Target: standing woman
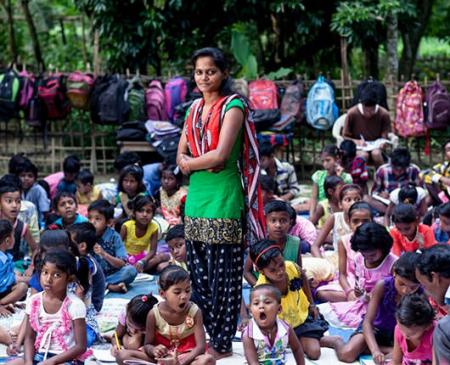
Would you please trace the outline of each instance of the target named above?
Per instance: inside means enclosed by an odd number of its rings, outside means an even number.
[[[206,328],[210,338],[209,351],[216,359],[232,355],[232,339],[235,334],[241,302],[243,262],[243,243],[263,236],[264,218],[258,180],[260,170],[254,124],[248,120],[249,111],[246,102],[231,90],[226,61],[222,52],[215,48],[203,48],[195,52],[192,58],[195,82],[203,97],[195,100],[188,112],[178,149],[177,162],[183,173],[190,176],[190,184],[185,206],[185,231],[188,265],[191,276],[193,289],[193,300],[201,308]]]

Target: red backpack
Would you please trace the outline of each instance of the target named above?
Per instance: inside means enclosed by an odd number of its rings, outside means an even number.
[[[400,136],[404,137],[421,136],[425,135],[426,127],[424,123],[423,100],[423,93],[422,89],[416,81],[408,81],[400,91],[397,100],[396,111],[395,128]]]
[[[50,120],[54,120],[63,119],[67,116],[70,111],[70,103],[66,95],[66,89],[64,84],[63,75],[59,74],[56,74],[42,80],[38,88],[38,94],[39,98],[43,103],[45,107],[46,115],[46,119]]]
[[[165,108],[165,93],[161,83],[159,80],[154,80],[150,82],[150,83],[148,88],[145,93],[146,112],[149,120],[160,121],[164,121],[168,120],[167,115]]]
[[[276,86],[274,82],[270,80],[258,80],[250,82],[249,87],[249,97],[250,103],[252,108],[258,110],[277,109],[279,108],[278,99],[278,91]]]
[[[87,109],[89,105],[88,101],[89,95],[94,83],[94,76],[89,73],[83,73],[79,71],[76,71],[69,74],[67,81],[67,96],[70,101],[71,105],[76,108],[83,109]]]

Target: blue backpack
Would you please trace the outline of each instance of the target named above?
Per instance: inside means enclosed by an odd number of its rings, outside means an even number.
[[[306,104],[306,115],[308,124],[317,129],[322,130],[327,130],[332,127],[339,114],[338,108],[335,102],[334,90],[330,84],[326,82],[323,76],[319,76],[318,80],[314,84],[311,88],[308,93]]]

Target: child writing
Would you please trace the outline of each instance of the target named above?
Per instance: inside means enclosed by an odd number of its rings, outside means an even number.
[[[149,312],[159,301],[151,294],[146,295],[138,295],[132,298],[124,311],[119,317],[119,322],[116,328],[117,339],[120,343],[116,343],[115,336],[110,339],[113,345],[112,351],[119,364],[123,364],[123,360],[129,360],[138,359],[150,361],[150,359],[143,350],[145,336],[146,320]]]
[[[310,218],[311,222],[319,228],[322,228],[329,216],[335,212],[340,212],[338,193],[341,188],[344,184],[342,178],[336,175],[326,176],[323,186],[324,184],[325,195],[326,199],[319,202],[317,205],[313,215]]]
[[[359,226],[351,238],[351,249],[357,253],[354,258],[355,268],[355,283],[354,288],[345,287],[348,302],[330,303],[335,318],[330,317],[325,319],[336,323],[336,318],[339,324],[352,328],[356,328],[360,322],[361,318],[366,312],[371,293],[377,282],[392,273],[393,265],[397,257],[390,252],[392,245],[392,239],[385,227],[377,223],[369,222]]]
[[[253,287],[250,297],[250,310],[252,314],[252,318],[243,333],[242,341],[243,341],[245,357],[249,365],[280,364],[286,363],[286,350],[288,346],[291,348],[297,365],[305,364],[303,348],[292,328],[284,321],[278,318],[278,315],[281,311],[281,302],[282,296],[280,291],[276,287],[266,284]]]
[[[29,286],[24,282],[17,282],[15,274],[13,258],[11,254],[7,252],[12,249],[14,245],[14,233],[12,224],[8,220],[1,219],[0,222],[0,316],[6,316],[11,315],[14,311],[13,307],[15,303],[25,297]]]
[[[335,338],[334,347],[339,360],[345,362],[351,362],[356,361],[360,354],[369,350],[376,364],[383,364],[387,354],[391,354],[394,343],[394,331],[396,324],[395,311],[402,298],[416,292],[421,291],[420,285],[415,276],[415,269],[417,258],[417,253],[409,252],[404,254],[398,259],[394,265],[394,274],[378,281],[373,290],[371,296],[366,314],[356,330],[345,345],[341,338]]]
[[[290,261],[285,261],[280,248],[274,241],[264,239],[250,246],[250,256],[252,260],[259,272],[259,277],[256,285],[266,284],[270,284],[276,287],[282,293],[281,304],[281,311],[278,316],[290,325],[299,338],[305,353],[311,359],[318,359],[320,356],[320,345],[319,340],[323,337],[323,333],[328,330],[328,325],[325,321],[318,319],[319,313],[313,301],[308,281],[301,269],[298,265]]]
[[[132,218],[133,210],[129,208],[129,202],[135,198],[140,195],[148,195],[147,191],[143,182],[143,168],[136,164],[126,166],[121,170],[118,182],[118,194],[115,199],[115,205],[119,205],[123,210],[122,217]]]
[[[326,177],[335,175],[340,176],[345,184],[351,184],[352,180],[351,176],[343,171],[343,168],[340,164],[340,150],[334,145],[326,145],[321,152],[321,159],[324,170],[319,170],[314,173],[311,178],[313,183],[312,196],[310,202],[310,217],[312,217],[317,207],[317,204],[325,200],[326,200],[326,191],[324,185]]]
[[[71,225],[67,229],[72,240],[77,246],[78,251],[77,256],[77,260],[81,265],[81,258],[87,261],[88,281],[86,286],[78,288],[79,295],[85,304],[87,309],[86,319],[87,325],[87,343],[90,347],[96,340],[100,339],[100,330],[95,316],[102,309],[105,290],[105,279],[103,271],[93,256],[93,248],[96,243],[96,230],[92,223],[88,222]]]
[[[15,365],[23,364],[44,363],[48,360],[55,364],[61,364],[76,361],[83,362],[92,352],[86,350],[86,324],[85,320],[86,310],[84,303],[75,295],[67,292],[68,285],[76,279],[76,259],[70,252],[63,250],[48,252],[43,259],[40,281],[44,291],[33,295],[27,300],[25,309],[26,333],[24,347],[24,358],[15,360],[9,363]]]
[[[72,194],[76,194],[77,187],[75,182],[81,166],[80,161],[78,157],[74,155],[70,155],[64,159],[63,164],[63,171],[64,175],[57,185],[56,191],[57,193],[64,192]]]
[[[418,187],[413,183],[408,183],[399,188],[392,191],[389,196],[390,202],[386,211],[384,218],[384,223],[387,228],[391,225],[391,218],[394,209],[396,205],[401,204],[409,204],[413,205],[417,212],[418,217],[420,218],[424,217],[427,212],[428,207],[426,198],[428,194],[425,189]]]
[[[392,253],[399,256],[404,252],[412,252],[424,248],[430,247],[435,244],[435,238],[432,228],[424,224],[420,223],[420,219],[416,210],[413,205],[407,204],[398,204],[394,209],[392,218],[395,226],[389,231],[393,239]]]
[[[357,156],[357,148],[355,142],[346,138],[340,145],[342,165],[345,171],[349,173],[351,176],[354,184],[358,185],[362,189],[363,194],[367,194],[368,191],[367,186],[367,182],[369,178],[368,169],[366,164],[366,160],[361,156]]]
[[[158,265],[170,259],[166,254],[156,254],[157,247],[158,227],[156,223],[152,221],[155,209],[155,206],[150,197],[141,195],[135,198],[129,205],[132,211],[132,219],[124,223],[121,228],[120,235],[125,245],[126,250],[128,254],[128,262],[136,267],[138,272],[158,270]]]
[[[76,183],[77,187],[76,195],[77,203],[80,205],[88,205],[95,201],[103,198],[101,192],[94,184],[94,176],[90,170],[86,169],[82,169],[79,173],[77,177]]]
[[[25,256],[30,254],[29,250],[31,249],[31,255],[36,250],[37,246],[28,228],[28,225],[18,218],[21,206],[21,188],[14,184],[5,182],[0,185],[0,219],[4,219],[10,222],[14,229],[14,243],[12,248],[8,251],[13,257],[15,264],[20,266]],[[21,244],[22,238],[28,245],[28,249],[24,251],[21,248]]]
[[[396,312],[397,324],[395,328],[394,341],[394,346],[391,365],[422,364],[431,364],[433,359],[433,333],[436,326],[434,309],[423,295],[413,294],[403,298]]]
[[[162,214],[164,218],[170,225],[174,225],[182,223],[181,221],[181,217],[183,209],[183,205],[187,194],[186,190],[181,186],[183,177],[182,173],[177,165],[170,165],[163,168],[161,176],[161,186],[159,192]]]
[[[363,195],[360,186],[353,184],[346,184],[339,191],[339,208],[343,211],[336,212],[329,216],[319,233],[314,243],[311,248],[312,255],[316,257],[323,257],[320,249],[330,233],[331,231],[333,234],[333,242],[334,250],[337,254],[337,242],[345,235],[351,233],[351,229],[349,225],[349,219],[348,212],[351,206],[356,202],[362,200]]]
[[[349,224],[352,233],[342,236],[338,243],[338,278],[332,282],[322,286],[317,289],[316,295],[319,300],[323,302],[339,302],[356,299],[353,292],[355,281],[355,258],[356,252],[352,250],[350,240],[353,234],[360,225],[372,221],[372,209],[366,202],[360,201],[353,204],[348,210]]]
[[[77,211],[78,208],[76,199],[74,194],[66,192],[58,192],[53,200],[53,206],[56,213],[58,214],[59,218],[54,221],[48,228],[53,229],[63,229],[73,224],[87,222],[87,218],[79,214]]]
[[[184,225],[178,224],[169,229],[166,235],[166,241],[169,247],[170,251],[171,259],[169,260],[169,264],[180,266],[187,271],[187,265],[186,261],[187,259],[186,254],[186,250],[184,230]]]
[[[171,265],[162,270],[159,280],[159,293],[163,301],[154,306],[147,316],[145,344],[144,348],[147,355],[151,358],[157,360],[171,355],[175,360],[172,364],[214,365],[215,361],[213,356],[205,353],[206,347],[205,333],[203,325],[203,316],[197,305],[190,301],[191,293],[191,284],[188,272],[178,266]]]
[[[105,276],[106,288],[113,292],[122,292],[127,291],[128,284],[131,284],[137,275],[137,271],[134,266],[127,264],[128,258],[124,244],[119,234],[109,226],[112,224],[114,213],[114,206],[104,198],[90,204],[88,208],[88,219],[94,226],[96,230],[96,243],[94,246],[94,257],[101,267]]]

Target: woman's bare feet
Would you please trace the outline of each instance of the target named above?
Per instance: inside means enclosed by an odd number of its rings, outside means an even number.
[[[115,284],[109,284],[107,288],[112,292],[125,293],[127,293],[128,290],[126,284],[122,282],[121,283]]]
[[[233,353],[232,351],[224,353],[220,353],[215,350],[211,347],[208,348],[208,353],[213,356],[215,360],[218,360],[223,358],[230,357],[234,354]]]

